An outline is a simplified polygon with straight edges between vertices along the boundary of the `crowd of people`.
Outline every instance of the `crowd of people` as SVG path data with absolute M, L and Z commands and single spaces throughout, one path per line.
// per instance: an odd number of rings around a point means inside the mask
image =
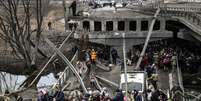
M 66 101 L 65 98 L 63 91 L 62 91 L 60 86 L 58 85 L 56 85 L 52 91 L 52 92 L 47 91 L 49 90 L 42 88 L 44 89 L 40 89 L 38 93 L 38 97 L 37 101 Z
M 151 91 L 154 89 L 149 90 L 148 88 L 147 92 L 146 90 L 147 94 L 141 93 L 143 92 L 139 92 L 136 90 L 128 91 L 127 93 L 127 97 L 125 91 L 120 90 L 122 89 L 118 89 L 117 88 L 116 93 L 114 97 L 111 97 L 109 93 L 108 93 L 106 88 L 103 88 L 103 90 L 101 92 L 97 90 L 93 91 L 90 91 L 89 89 L 89 93 L 85 94 L 82 99 L 81 101 L 143 101 L 143 98 L 144 100 L 146 96 L 147 98 L 147 100 L 150 101 L 167 101 L 167 96 L 160 90 Z
M 101 91 L 89 91 L 89 93 L 84 95 L 82 101 L 142 101 L 142 95 L 148 99 L 148 101 L 167 101 L 167 95 L 157 87 L 158 77 L 156 73 L 156 69 L 162 69 L 165 71 L 169 72 L 177 66 L 177 58 L 179 62 L 178 66 L 179 65 L 182 69 L 195 73 L 195 70 L 200 66 L 200 62 L 199 64 L 201 54 L 199 53 L 199 49 L 195 51 L 190 50 L 192 49 L 191 45 L 186 45 L 182 46 L 181 43 L 182 41 L 178 39 L 175 43 L 174 41 L 176 40 L 168 39 L 167 40 L 163 40 L 151 42 L 148 46 L 146 52 L 140 65 L 141 69 L 146 71 L 148 78 L 148 87 L 146 91 L 146 95 L 144 92 L 143 94 L 135 90 L 131 91 L 128 92 L 128 98 L 125 98 L 125 92 L 118 90 L 116 91 L 116 95 L 112 98 L 105 90 Z M 89 61 L 92 63 L 97 63 L 94 61 L 99 60 L 99 61 L 106 60 L 107 60 L 116 65 L 118 65 L 117 61 L 118 61 L 119 58 L 117 50 L 113 48 L 108 52 L 110 53 L 104 51 L 103 49 L 99 48 L 94 49 L 92 48 L 93 49 L 89 49 L 82 51 L 84 52 L 83 59 L 85 61 Z M 139 45 L 134 47 L 133 48 L 133 49 L 128 52 L 127 55 L 128 59 L 127 63 L 131 65 L 136 63 L 139 57 L 140 57 L 140 53 L 143 45 Z M 112 61 L 110 61 L 109 57 L 106 56 L 111 55 Z
M 171 70 L 171 68 L 177 64 L 176 57 L 178 58 L 178 64 L 182 71 L 187 72 L 194 73 L 198 72 L 198 71 L 201 66 L 200 59 L 201 61 L 201 52 L 200 54 L 201 49 L 199 48 L 201 45 L 201 44 L 188 41 L 180 39 L 175 40 L 173 39 L 164 39 L 166 40 L 162 40 L 151 42 L 150 42 L 147 48 L 140 67 L 143 71 L 146 66 L 154 64 L 157 65 L 158 68 L 162 68 L 166 70 Z M 143 47 L 143 45 L 136 45 L 138 46 L 134 46 L 132 49 L 131 48 L 127 54 L 129 60 L 131 60 L 131 64 L 135 64 L 140 56 L 140 53 Z
M 125 95 L 126 93 L 120 89 L 118 89 L 117 88 L 116 93 L 114 97 L 110 97 L 112 96 L 108 93 L 107 88 L 104 87 L 101 91 L 96 90 L 94 91 L 89 90 L 89 93 L 85 94 L 82 99 L 82 101 L 142 101 L 142 93 L 139 92 L 135 90 L 131 91 L 128 91 L 128 93 L 127 98 Z
M 201 51 L 199 48 L 195 48 L 196 44 L 193 48 L 192 44 L 186 43 L 185 42 L 182 46 L 183 41 L 178 39 L 175 43 L 174 41 L 176 40 L 169 39 L 167 40 L 163 40 L 151 42 L 149 44 L 146 51 L 140 66 L 141 70 L 145 70 L 147 74 L 148 87 L 145 92 L 139 92 L 135 90 L 129 91 L 127 93 L 127 98 L 125 95 L 126 93 L 120 89 L 117 89 L 114 97 L 112 97 L 111 93 L 108 92 L 106 87 L 105 87 L 101 90 L 97 90 L 91 91 L 93 90 L 88 89 L 89 93 L 85 94 L 83 94 L 83 97 L 79 100 L 84 101 L 142 101 L 143 97 L 145 97 L 149 101 L 167 101 L 168 99 L 166 94 L 157 87 L 158 77 L 157 72 L 156 74 L 156 69 L 161 69 L 170 73 L 172 69 L 179 65 L 183 72 L 184 71 L 192 73 L 196 73 L 200 67 L 201 65 L 200 60 L 201 62 L 201 53 L 198 53 Z M 117 50 L 113 48 L 109 51 L 101 48 L 91 48 L 86 50 L 82 50 L 80 51 L 76 46 L 74 50 L 73 48 L 74 54 L 78 49 L 81 54 L 80 57 L 82 61 L 84 61 L 89 64 L 96 64 L 96 61 L 108 61 L 113 64 L 118 65 L 117 61 L 118 61 L 119 58 Z M 53 91 L 54 92 L 49 92 L 49 91 L 45 89 L 39 90 L 38 95 L 38 101 L 65 101 L 64 93 L 63 92 L 60 88 L 58 84 Z M 126 62 L 131 65 L 135 65 L 140 55 L 143 45 L 137 45 L 132 48 L 127 54 L 128 61 Z M 15 99 L 18 99 L 15 101 L 22 101 L 22 98 L 20 96 L 16 95 Z M 110 61 L 110 56 L 111 54 L 112 61 Z M 92 79 L 93 81 L 93 76 L 91 76 Z M 177 63 L 177 58 L 178 60 L 178 64 Z
M 94 63 L 98 60 L 99 61 L 109 61 L 110 59 L 110 53 L 107 48 L 102 48 L 104 49 L 97 47 L 95 48 L 88 48 L 85 50 L 81 50 L 77 49 L 81 52 L 78 53 L 80 53 L 80 57 L 81 59 L 80 60 L 88 62 Z
M 201 44 L 193 42 L 189 43 L 191 42 L 187 43 L 181 42 L 179 43 L 180 45 L 180 47 L 178 47 L 178 56 L 179 66 L 181 67 L 182 71 L 183 72 L 192 73 L 190 74 L 197 73 L 200 71 L 201 67 L 201 52 L 200 54 L 201 48 L 200 49 L 201 45 Z
M 147 48 L 144 56 L 140 66 L 141 70 L 145 70 L 147 74 L 148 78 L 148 84 L 149 86 L 147 90 L 147 99 L 150 101 L 168 101 L 167 97 L 163 92 L 158 89 L 157 84 L 158 78 L 156 73 L 156 69 L 161 69 L 165 71 L 170 72 L 178 66 L 181 68 L 182 72 L 189 73 L 195 73 L 199 72 L 200 69 L 201 71 L 201 62 L 200 64 L 201 59 L 200 48 L 201 44 L 188 41 L 180 39 L 174 40 L 176 39 L 164 39 L 166 40 L 162 40 L 151 42 L 150 42 Z M 143 45 L 137 45 L 132 48 L 127 54 L 128 59 L 132 62 L 130 63 L 135 65 L 137 61 L 140 56 L 140 53 L 143 47 Z

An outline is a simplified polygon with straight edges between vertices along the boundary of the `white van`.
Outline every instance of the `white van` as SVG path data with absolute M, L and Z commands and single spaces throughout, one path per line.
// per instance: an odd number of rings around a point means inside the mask
M 127 72 L 127 77 L 128 91 L 137 90 L 139 92 L 143 93 L 145 90 L 145 83 L 146 85 L 145 80 L 145 72 L 143 71 L 134 71 L 132 72 Z M 125 74 L 122 72 L 120 76 L 121 80 L 120 81 L 120 88 L 123 90 L 121 91 L 125 91 Z

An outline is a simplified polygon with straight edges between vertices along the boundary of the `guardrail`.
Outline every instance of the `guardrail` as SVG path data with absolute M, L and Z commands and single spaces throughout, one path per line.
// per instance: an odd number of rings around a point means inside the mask
M 148 9 L 157 9 L 158 7 L 162 9 L 162 10 L 177 11 L 193 12 L 201 12 L 201 4 L 192 4 L 194 5 L 190 4 L 172 4 L 164 3 L 160 3 L 156 2 L 158 3 L 151 3 L 146 5 L 142 5 L 138 6 L 139 8 Z
M 180 95 L 182 94 L 183 96 L 184 94 L 184 90 L 182 76 L 181 70 L 180 70 L 177 55 L 176 58 L 175 62 L 176 60 L 176 65 L 174 66 L 173 64 L 173 69 L 171 74 L 173 74 L 169 76 L 173 78 L 171 83 L 170 84 L 170 92 L 171 98 L 176 100 L 177 101 L 177 100 L 180 101 L 184 101 L 184 97 Z
M 179 56 L 176 56 L 177 70 L 178 79 L 180 88 L 183 90 L 181 91 L 184 91 L 183 82 L 183 80 L 181 70 L 179 66 L 178 57 Z
M 192 6 L 183 7 L 179 7 L 173 6 L 174 7 L 169 7 L 165 5 L 159 5 L 151 6 L 153 5 L 149 5 L 147 6 L 139 6 L 139 8 L 143 11 L 142 13 L 150 15 L 153 15 L 155 10 L 156 10 L 157 7 L 160 7 L 161 11 L 159 15 L 159 16 L 164 17 L 178 17 L 184 19 L 189 22 L 192 23 L 193 26 L 195 26 L 200 29 L 201 27 L 201 13 L 200 15 L 201 9 L 201 4 L 198 8 L 198 6 L 196 6 L 192 8 L 188 8 Z
M 170 93 L 172 95 L 171 98 L 176 101 L 200 101 L 201 97 L 201 93 L 200 95 L 195 95 L 191 93 L 185 92 L 184 89 L 183 84 L 183 80 L 181 70 L 179 67 L 178 58 L 178 56 L 176 56 L 176 67 L 173 71 L 172 73 L 176 73 L 177 77 L 176 81 L 177 80 L 178 81 L 173 82 L 174 87 L 171 87 L 173 88 L 169 90 L 171 90 Z

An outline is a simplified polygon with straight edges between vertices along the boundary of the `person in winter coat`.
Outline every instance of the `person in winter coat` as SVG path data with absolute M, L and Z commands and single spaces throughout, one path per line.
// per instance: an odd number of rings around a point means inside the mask
M 96 63 L 95 62 L 97 58 L 97 54 L 95 50 L 93 49 L 92 48 L 91 55 L 91 59 L 92 63 Z
M 114 47 L 111 51 L 112 58 L 113 64 L 116 64 L 116 59 L 117 61 L 118 55 L 117 50 L 114 49 Z
M 118 89 L 116 91 L 116 96 L 110 101 L 124 101 L 124 96 L 122 92 L 122 90 Z

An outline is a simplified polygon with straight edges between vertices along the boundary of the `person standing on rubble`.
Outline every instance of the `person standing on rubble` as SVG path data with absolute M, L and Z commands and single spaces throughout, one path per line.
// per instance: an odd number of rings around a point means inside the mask
M 97 54 L 95 50 L 93 49 L 92 48 L 91 55 L 91 61 L 94 65 L 95 63 L 97 58 Z

